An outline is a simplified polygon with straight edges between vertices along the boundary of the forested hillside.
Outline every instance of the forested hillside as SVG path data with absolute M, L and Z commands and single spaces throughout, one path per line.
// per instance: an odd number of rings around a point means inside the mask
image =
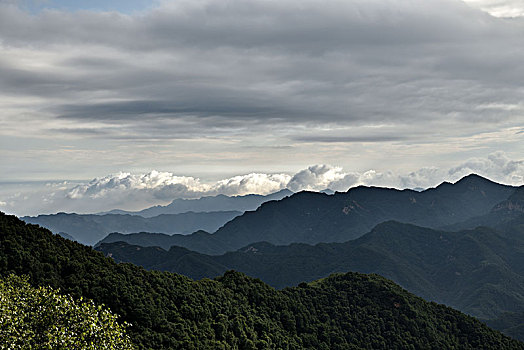
M 14 217 L 0 214 L 0 273 L 3 277 L 10 273 L 30 275 L 31 283 L 60 289 L 77 297 L 83 296 L 104 304 L 134 326 L 129 329 L 133 342 L 142 348 L 167 349 L 171 348 L 190 349 L 214 348 L 273 349 L 329 349 L 374 348 L 403 349 L 409 348 L 524 349 L 524 345 L 490 329 L 475 319 L 444 306 L 426 302 L 379 276 L 354 273 L 339 274 L 316 282 L 278 291 L 257 280 L 235 272 L 230 272 L 214 280 L 193 281 L 186 277 L 170 273 L 150 272 L 130 264 L 118 264 L 90 248 L 54 235 L 48 230 L 26 224 Z
M 410 291 L 427 299 L 441 302 L 478 317 L 486 319 L 494 318 L 507 311 L 524 310 L 524 230 L 512 230 L 506 234 L 487 228 L 481 228 L 458 232 L 444 232 L 396 222 L 382 223 L 359 239 L 343 243 L 324 243 L 313 246 L 304 244 L 294 244 L 287 246 L 275 246 L 268 243 L 253 243 L 237 251 L 218 256 L 210 256 L 174 246 L 167 251 L 158 247 L 142 247 L 121 242 L 100 245 L 98 249 L 117 261 L 132 262 L 148 269 L 176 272 L 197 279 L 205 277 L 212 278 L 230 269 L 238 270 L 278 288 L 296 285 L 302 281 L 310 281 L 324 277 L 334 272 L 351 271 L 380 274 L 395 281 Z

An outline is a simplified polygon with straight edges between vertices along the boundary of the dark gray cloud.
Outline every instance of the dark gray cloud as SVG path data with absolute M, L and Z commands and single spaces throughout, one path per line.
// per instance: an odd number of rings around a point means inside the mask
M 408 136 L 382 135 L 375 135 L 347 136 L 320 136 L 312 135 L 310 136 L 304 136 L 294 137 L 293 139 L 298 141 L 309 142 L 335 143 L 340 143 L 363 142 L 374 142 L 395 141 L 406 140 Z
M 23 173 L 28 167 L 15 159 L 35 159 L 45 173 L 51 173 L 65 154 L 88 163 L 104 162 L 105 173 L 117 171 L 113 166 L 135 167 L 140 170 L 154 167 L 148 163 L 157 154 L 155 167 L 162 162 L 182 166 L 222 168 L 260 169 L 275 164 L 276 169 L 300 169 L 311 162 L 322 164 L 338 159 L 344 167 L 354 164 L 357 153 L 382 166 L 399 166 L 399 158 L 414 170 L 414 160 L 448 163 L 463 151 L 463 158 L 476 157 L 502 149 L 512 155 L 524 151 L 520 130 L 524 113 L 524 72 L 523 19 L 499 19 L 457 0 L 387 0 L 325 1 L 301 0 L 265 1 L 207 1 L 180 0 L 161 2 L 158 7 L 133 15 L 109 12 L 47 10 L 31 15 L 11 3 L 0 3 L 0 99 L 2 136 L 18 137 L 21 151 L 0 155 L 0 160 Z M 53 139 L 54 134 L 61 135 L 45 148 L 27 149 L 25 138 Z M 358 148 L 355 143 L 368 143 L 367 148 Z M 79 163 L 62 163 L 76 169 Z
M 59 128 L 55 129 L 48 129 L 47 131 L 51 133 L 62 133 L 66 134 L 83 135 L 105 135 L 109 132 L 108 131 L 100 128 L 96 129 L 97 128 Z
M 271 117 L 278 118 L 282 110 L 269 106 L 257 106 L 256 103 L 248 103 L 253 101 L 244 101 L 240 98 L 236 101 L 228 101 L 223 99 L 218 101 L 204 100 L 206 101 L 191 101 L 184 99 L 177 103 L 173 101 L 141 100 L 123 101 L 103 103 L 85 104 L 63 105 L 51 108 L 50 111 L 56 114 L 58 118 L 67 119 L 113 121 L 130 120 L 135 119 L 142 120 L 146 118 L 157 119 L 174 119 L 188 117 L 200 117 L 204 118 L 220 116 L 227 116 L 232 118 L 247 119 L 255 119 L 259 116 L 267 118 Z

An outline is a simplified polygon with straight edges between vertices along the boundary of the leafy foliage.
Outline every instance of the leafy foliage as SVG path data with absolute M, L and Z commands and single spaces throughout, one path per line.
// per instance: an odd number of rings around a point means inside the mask
M 0 349 L 112 349 L 116 350 L 135 349 L 125 331 L 125 326 L 117 322 L 117 317 L 108 311 L 90 301 L 82 300 L 76 301 L 70 296 L 61 294 L 56 290 L 44 287 L 32 288 L 26 278 L 21 278 L 10 274 L 5 280 L 0 280 Z
M 27 274 L 34 285 L 50 285 L 74 296 L 92 299 L 98 304 L 104 304 L 134 326 L 128 329 L 133 342 L 141 348 L 150 349 L 334 349 L 371 348 L 406 349 L 426 348 L 431 349 L 453 348 L 470 349 L 524 349 L 524 345 L 490 329 L 476 319 L 444 306 L 426 302 L 380 276 L 351 273 L 335 275 L 320 281 L 278 291 L 259 281 L 236 272 L 229 272 L 214 280 L 193 281 L 186 277 L 170 273 L 151 271 L 129 264 L 118 264 L 90 248 L 51 234 L 48 230 L 25 224 L 16 218 L 0 214 L 0 275 Z

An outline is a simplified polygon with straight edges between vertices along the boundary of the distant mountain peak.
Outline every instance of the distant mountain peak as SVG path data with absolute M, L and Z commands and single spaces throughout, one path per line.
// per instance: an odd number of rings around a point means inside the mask
M 474 173 L 469 174 L 463 177 L 454 184 L 457 185 L 466 185 L 470 184 L 489 183 L 496 184 L 496 183 L 486 178 Z
M 329 195 L 331 195 L 335 194 L 335 191 L 332 190 L 328 188 L 325 189 L 319 192 Z
M 273 195 L 282 194 L 288 194 L 290 195 L 294 193 L 294 192 L 288 189 L 289 188 L 285 188 L 283 189 L 282 189 L 276 192 L 269 194 L 269 196 Z
M 484 189 L 491 188 L 495 186 L 499 186 L 514 187 L 512 186 L 499 184 L 491 180 L 474 173 L 472 173 L 463 177 L 454 183 L 452 183 L 445 181 L 440 184 L 436 188 L 442 189 L 445 188 L 449 190 L 455 189 L 466 190 L 475 190 L 483 188 Z

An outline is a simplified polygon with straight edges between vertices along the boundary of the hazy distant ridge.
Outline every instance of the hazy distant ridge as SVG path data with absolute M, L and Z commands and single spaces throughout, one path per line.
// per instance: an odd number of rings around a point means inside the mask
M 78 242 L 89 245 L 93 245 L 111 232 L 120 232 L 125 233 L 141 231 L 158 232 L 169 234 L 188 234 L 200 230 L 205 230 L 213 232 L 230 220 L 243 213 L 236 211 L 223 211 L 219 212 L 214 212 L 198 213 L 190 212 L 178 214 L 164 214 L 149 218 L 139 216 L 116 214 L 97 215 L 91 214 L 71 214 L 61 213 L 50 215 L 40 215 L 36 217 L 26 217 L 20 218 L 28 223 L 37 224 L 43 227 L 47 228 L 55 233 L 60 233 L 67 238 L 71 237 Z
M 293 194 L 293 192 L 287 189 L 282 190 L 268 195 L 262 195 L 252 194 L 241 196 L 227 196 L 222 194 L 215 196 L 207 196 L 197 199 L 176 199 L 166 206 L 155 206 L 139 211 L 126 211 L 117 209 L 99 214 L 124 214 L 139 215 L 145 217 L 151 217 L 163 214 L 178 214 L 191 211 L 196 212 L 231 211 L 238 211 L 242 212 L 257 209 L 263 203 L 272 200 L 279 200 L 285 197 Z

